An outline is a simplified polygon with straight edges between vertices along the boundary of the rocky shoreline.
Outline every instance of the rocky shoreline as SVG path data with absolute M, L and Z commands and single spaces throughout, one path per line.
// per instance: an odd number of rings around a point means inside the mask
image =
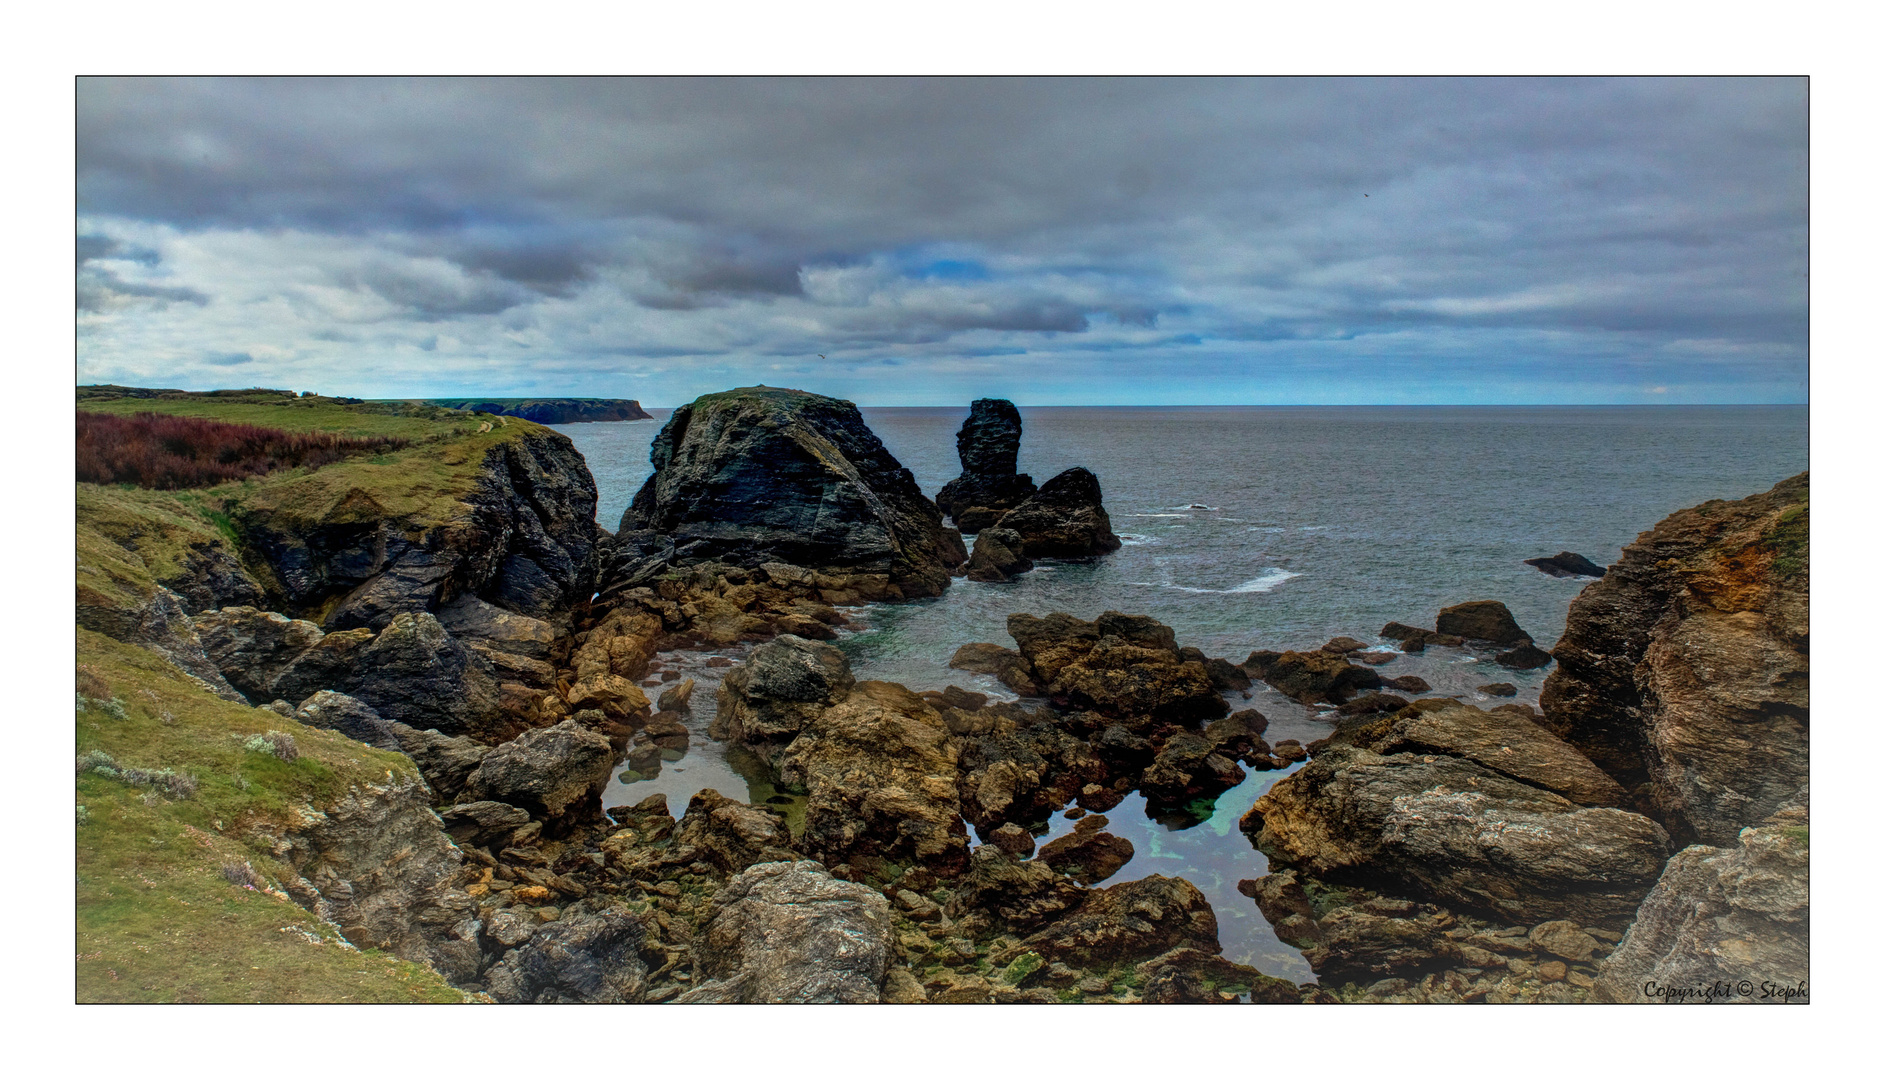
M 1005 643 L 962 643 L 950 666 L 993 677 L 1023 700 L 857 679 L 833 641 L 851 605 L 940 596 L 955 576 L 1002 581 L 1046 558 L 1098 558 L 1117 547 L 1093 472 L 1073 468 L 1039 486 L 1013 470 L 1021 423 L 1010 402 L 978 400 L 957 441 L 964 473 L 931 502 L 846 401 L 762 386 L 706 396 L 676 411 L 652 444 L 653 473 L 612 535 L 595 525 L 595 483 L 566 438 L 522 421 L 457 436 L 434 451 L 454 463 L 447 499 L 327 469 L 265 485 L 230 507 L 227 532 L 182 530 L 178 559 L 154 558 L 155 519 L 89 527 L 82 489 L 79 625 L 165 657 L 206 696 L 407 757 L 418 776 L 308 804 L 300 821 L 255 825 L 281 892 L 351 941 L 427 965 L 457 988 L 504 1002 L 1230 1002 L 1643 1000 L 1642 984 L 1708 977 L 1806 980 L 1806 481 L 1677 514 L 1647 533 L 1579 597 L 1558 647 L 1545 654 L 1494 600 L 1444 609 L 1430 630 L 1392 622 L 1378 635 L 1408 652 L 1476 645 L 1513 671 L 1552 665 L 1541 712 L 1434 697 L 1419 677 L 1383 678 L 1365 641 L 1340 637 L 1317 649 L 1210 658 L 1147 616 L 1014 613 Z M 1105 817 L 1130 793 L 1173 808 L 1216 798 L 1256 770 L 1289 770 L 1243 819 L 1273 872 L 1238 886 L 1322 980 L 1298 985 L 1222 958 L 1216 913 L 1193 883 L 1157 875 L 1106 885 L 1136 854 Z M 687 717 L 710 707 L 710 735 L 762 764 L 781 796 L 751 805 L 709 790 L 674 808 L 661 795 L 604 810 L 612 774 L 687 744 Z M 1232 704 L 1258 681 L 1335 716 L 1327 739 L 1269 743 L 1264 715 Z M 690 680 L 661 681 L 657 653 L 741 647 L 709 707 Z M 1075 831 L 1036 848 L 1047 819 L 1077 816 Z

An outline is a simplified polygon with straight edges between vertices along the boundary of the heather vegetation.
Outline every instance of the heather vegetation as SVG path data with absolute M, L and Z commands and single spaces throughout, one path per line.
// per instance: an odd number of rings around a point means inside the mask
M 126 416 L 81 411 L 77 413 L 77 480 L 98 484 L 128 483 L 143 487 L 169 490 L 205 487 L 294 467 L 315 468 L 357 455 L 389 453 L 409 445 L 409 439 L 394 436 L 352 437 L 328 433 L 298 433 L 246 424 L 143 412 Z

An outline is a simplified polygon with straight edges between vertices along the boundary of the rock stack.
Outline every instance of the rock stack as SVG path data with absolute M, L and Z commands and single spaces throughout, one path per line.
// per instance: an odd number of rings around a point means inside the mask
M 1008 400 L 983 398 L 972 403 L 970 415 L 957 434 L 957 450 L 963 473 L 943 487 L 936 497 L 937 506 L 966 534 L 977 534 L 995 523 L 1003 514 L 1036 493 L 1036 486 L 1029 475 L 1016 473 L 1022 426 L 1017 408 Z

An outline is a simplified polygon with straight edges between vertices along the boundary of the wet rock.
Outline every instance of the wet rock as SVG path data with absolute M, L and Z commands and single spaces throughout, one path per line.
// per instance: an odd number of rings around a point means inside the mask
M 1321 651 L 1340 655 L 1351 654 L 1362 650 L 1367 647 L 1366 643 L 1352 637 L 1338 636 L 1321 646 Z
M 1529 635 L 1519 628 L 1506 606 L 1499 601 L 1483 600 L 1463 603 L 1443 609 L 1436 618 L 1436 631 L 1442 635 L 1450 635 L 1473 641 L 1486 641 L 1498 644 L 1516 643 L 1529 640 Z
M 782 816 L 771 810 L 737 801 L 712 790 L 703 790 L 692 796 L 682 818 L 673 828 L 678 846 L 693 849 L 699 859 L 713 866 L 723 873 L 735 874 L 759 863 L 794 861 L 793 843 Z
M 1419 676 L 1407 675 L 1383 680 L 1382 687 L 1409 693 L 1429 693 L 1432 689 L 1431 685 Z
M 993 527 L 984 530 L 977 536 L 973 552 L 965 568 L 969 581 L 998 582 L 1007 581 L 1034 568 L 1033 562 L 1021 553 L 1026 544 L 1021 534 L 1005 527 Z
M 1040 697 L 1044 690 L 1028 661 L 1017 652 L 993 643 L 970 643 L 959 647 L 948 663 L 951 668 L 993 675 L 1011 690 L 1025 697 Z
M 1036 845 L 1034 837 L 1025 829 L 1015 823 L 1006 823 L 989 833 L 986 842 L 998 848 L 1017 859 L 1025 859 L 1034 854 Z
M 780 757 L 782 782 L 808 792 L 803 847 L 837 864 L 860 856 L 921 863 L 942 874 L 958 871 L 967 859 L 968 847 L 957 785 L 958 750 L 941 715 L 921 698 L 895 683 L 859 682 L 844 701 L 829 707 L 805 726 Z
M 1496 654 L 1493 659 L 1498 665 L 1514 670 L 1531 670 L 1551 663 L 1551 654 L 1529 643 L 1523 643 L 1516 648 Z
M 1181 659 L 1169 628 L 1149 618 L 1106 612 L 1091 624 L 1057 612 L 1043 618 L 1017 613 L 1007 620 L 1008 631 L 1056 703 L 1072 709 L 1089 710 L 1109 717 L 1182 721 L 1220 718 L 1230 711 L 1202 663 Z
M 1151 765 L 1144 770 L 1140 782 L 1141 789 L 1149 799 L 1170 804 L 1213 795 L 1235 786 L 1244 780 L 1245 774 L 1235 761 L 1219 753 L 1211 740 L 1189 732 L 1178 732 L 1168 738 Z
M 644 1001 L 648 971 L 638 952 L 648 934 L 640 918 L 622 909 L 592 910 L 581 901 L 563 910 L 557 920 L 530 929 L 527 940 L 503 956 L 485 975 L 486 991 L 499 1003 L 541 1003 L 623 1004 Z
M 1546 723 L 1629 789 L 1647 785 L 1648 808 L 1679 837 L 1726 849 L 1738 843 L 1738 832 L 1798 799 L 1808 780 L 1809 645 L 1808 481 L 1802 473 L 1764 493 L 1733 502 L 1714 501 L 1672 515 L 1625 548 L 1621 559 L 1573 600 L 1563 636 L 1552 652 L 1558 666 L 1546 680 L 1540 697 Z
M 928 994 L 922 984 L 905 968 L 892 968 L 886 976 L 881 994 L 881 1002 L 887 1004 L 919 1004 L 928 1002 Z
M 1524 563 L 1552 576 L 1561 578 L 1578 577 L 1602 578 L 1605 574 L 1605 568 L 1597 565 L 1581 555 L 1570 552 L 1561 552 L 1554 556 L 1522 560 Z
M 620 719 L 645 711 L 649 706 L 648 698 L 641 688 L 623 677 L 607 674 L 594 674 L 575 683 L 568 691 L 566 698 L 568 706 L 574 711 L 597 710 L 609 718 Z
M 1391 652 L 1367 651 L 1351 654 L 1352 658 L 1371 666 L 1380 666 L 1390 663 L 1399 658 L 1399 654 Z
M 1253 881 L 1238 882 L 1239 891 L 1253 898 L 1262 914 L 1270 922 L 1279 940 L 1298 948 L 1309 948 L 1321 943 L 1323 936 L 1306 893 L 1293 871 L 1284 870 Z
M 889 905 L 881 895 L 863 886 L 833 878 L 815 861 L 762 863 L 740 872 L 714 897 L 710 918 L 695 944 L 698 969 L 709 981 L 676 999 L 682 1003 L 878 1003 L 889 967 L 893 930 Z
M 772 758 L 811 721 L 831 705 L 847 697 L 855 685 L 846 657 L 836 647 L 790 635 L 782 635 L 755 648 L 746 662 L 729 670 L 717 692 L 717 712 L 708 733 L 711 737 L 745 745 Z
M 1370 668 L 1349 663 L 1343 656 L 1317 650 L 1312 652 L 1284 652 L 1268 663 L 1262 675 L 1263 679 L 1280 692 L 1304 704 L 1327 702 L 1338 705 L 1347 701 L 1359 691 L 1379 687 L 1383 682 L 1379 674 Z
M 1530 923 L 1568 917 L 1582 924 L 1619 925 L 1627 921 L 1661 869 L 1669 847 L 1666 832 L 1646 818 L 1617 809 L 1581 807 L 1556 794 L 1513 780 L 1468 760 L 1403 752 L 1385 757 L 1357 747 L 1335 745 L 1259 798 L 1244 823 L 1271 858 L 1321 877 L 1345 875 L 1394 882 L 1445 903 L 1492 912 L 1500 917 Z
M 1005 927 L 1020 932 L 1029 932 L 1079 904 L 1087 891 L 1037 860 L 1020 861 L 995 846 L 985 845 L 972 852 L 967 870 L 955 881 L 945 912 L 953 920 L 961 920 L 973 912 L 985 912 Z
M 1056 475 L 1041 486 L 1038 492 L 1016 506 L 1001 518 L 998 525 L 1020 535 L 1023 546 L 1019 553 L 1029 558 L 1082 558 L 1116 551 L 1122 543 L 1112 531 L 1097 479 L 1089 470 L 1076 467 Z
M 1787 808 L 1760 825 L 1742 830 L 1732 847 L 1690 846 L 1672 858 L 1615 951 L 1600 964 L 1592 992 L 1594 1001 L 1644 1002 L 1646 987 L 1685 988 L 1749 985 L 1754 992 L 1741 1000 L 1763 1003 L 1806 1002 L 1810 969 L 1808 819 L 1804 809 Z
M 549 728 L 531 730 L 512 741 L 491 749 L 466 782 L 463 797 L 468 801 L 496 801 L 527 809 L 538 820 L 564 828 L 599 817 L 600 797 L 616 759 L 608 739 L 569 720 Z
M 1408 700 L 1393 694 L 1381 693 L 1370 693 L 1340 706 L 1337 710 L 1338 715 L 1346 717 L 1364 716 L 1396 712 L 1408 705 Z
M 1476 687 L 1478 692 L 1492 696 L 1503 697 L 1511 697 L 1517 695 L 1517 688 L 1514 684 L 1501 682 L 1483 685 Z
M 1073 832 L 1043 845 L 1038 853 L 1037 860 L 1085 885 L 1093 885 L 1110 877 L 1132 859 L 1135 850 L 1129 840 L 1102 831 L 1107 820 L 1103 817 L 1095 816 L 1081 821 Z
M 1036 714 L 1023 726 L 1018 723 L 1002 725 L 988 734 L 962 741 L 958 769 L 962 813 L 976 828 L 990 829 L 1005 821 L 1030 822 L 1041 820 L 1071 799 L 1088 784 L 1109 780 L 1106 766 L 1087 742 L 1062 729 L 1053 719 Z
M 1177 948 L 1194 948 L 1212 955 L 1220 951 L 1215 915 L 1203 894 L 1186 880 L 1152 876 L 1088 892 L 1079 907 L 1023 940 L 1020 948 L 1032 950 L 1045 958 L 1088 967 L 1110 964 L 1140 962 Z
M 661 712 L 687 713 L 696 684 L 692 678 L 687 678 L 661 691 L 657 701 L 657 709 Z
M 875 599 L 937 595 L 947 586 L 950 572 L 967 558 L 958 532 L 943 525 L 941 513 L 865 424 L 853 403 L 795 390 L 751 387 L 706 395 L 676 410 L 653 442 L 650 457 L 655 469 L 622 518 L 621 531 L 649 529 L 674 541 L 679 565 L 716 560 L 751 568 L 773 561 L 853 577 L 883 575 L 883 587 Z

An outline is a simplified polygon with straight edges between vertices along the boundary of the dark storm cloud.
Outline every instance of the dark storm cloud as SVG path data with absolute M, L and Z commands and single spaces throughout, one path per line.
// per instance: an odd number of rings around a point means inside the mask
M 948 345 L 961 358 L 1001 349 L 1182 349 L 1184 341 L 1327 342 L 1400 334 L 1481 334 L 1486 344 L 1452 362 L 1495 364 L 1517 335 L 1566 334 L 1642 352 L 1689 340 L 1776 347 L 1804 372 L 1806 91 L 1803 80 L 757 80 L 283 80 L 81 80 L 77 101 L 81 247 L 101 336 L 126 297 L 161 303 L 241 292 L 303 314 L 302 340 L 372 322 L 389 334 L 410 319 L 407 342 L 446 363 L 453 347 L 426 324 L 451 322 L 462 352 L 529 346 L 563 362 L 614 355 L 745 356 Z M 263 297 L 242 259 L 310 268 Z M 172 279 L 139 278 L 162 250 Z

